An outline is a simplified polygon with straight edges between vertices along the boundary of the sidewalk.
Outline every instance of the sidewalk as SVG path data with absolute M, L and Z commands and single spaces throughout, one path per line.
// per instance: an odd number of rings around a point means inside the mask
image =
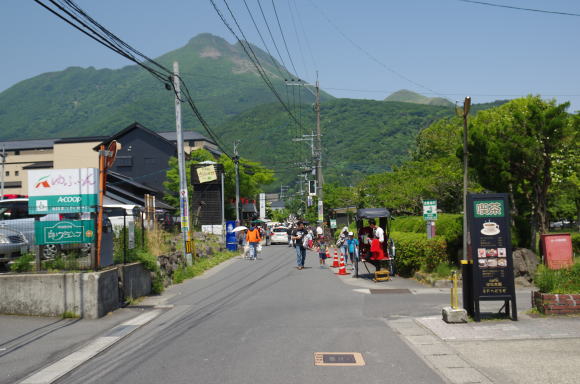
M 580 317 L 545 317 L 533 318 L 523 313 L 518 313 L 519 321 L 501 320 L 486 321 L 478 323 L 472 322 L 465 324 L 448 324 L 442 321 L 441 316 L 435 316 L 396 320 L 387 322 L 421 357 L 451 383 L 520 383 L 565 384 L 578 382 L 580 362 Z

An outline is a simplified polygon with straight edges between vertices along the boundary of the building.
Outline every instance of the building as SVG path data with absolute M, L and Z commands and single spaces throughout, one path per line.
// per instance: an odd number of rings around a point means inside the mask
M 112 171 L 125 176 L 154 191 L 158 197 L 162 197 L 163 188 L 162 184 L 165 179 L 165 174 L 169 158 L 176 155 L 176 132 L 165 132 L 157 133 L 135 122 L 116 134 L 109 136 L 101 136 L 32 140 L 0 141 L 0 152 L 3 147 L 6 152 L 6 158 L 4 174 L 4 194 L 28 195 L 27 170 L 35 169 L 98 168 L 98 149 L 101 144 L 107 144 L 114 140 L 118 140 L 122 145 Z M 197 132 L 186 131 L 184 135 L 184 148 L 186 153 L 202 148 L 210 151 L 216 156 L 222 155 L 214 142 Z

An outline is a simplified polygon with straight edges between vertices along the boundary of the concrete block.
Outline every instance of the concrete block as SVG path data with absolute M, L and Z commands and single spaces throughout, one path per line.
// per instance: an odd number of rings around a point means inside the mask
M 442 311 L 443 320 L 447 323 L 466 323 L 467 321 L 467 313 L 465 309 L 454 309 L 451 307 L 444 307 Z

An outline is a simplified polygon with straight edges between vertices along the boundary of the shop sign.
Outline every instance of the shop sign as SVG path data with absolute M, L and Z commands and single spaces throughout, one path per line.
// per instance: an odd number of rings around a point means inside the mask
M 199 183 L 204 183 L 213 181 L 217 180 L 217 174 L 214 165 L 207 165 L 209 166 L 200 167 L 196 169 L 197 174 L 199 181 Z
M 88 243 L 94 243 L 95 239 L 95 224 L 94 220 L 78 220 L 74 221 L 35 221 L 35 237 L 36 243 L 40 245 L 53 244 L 65 244 Z
M 336 219 L 330 219 L 330 226 L 332 229 L 336 229 L 337 227 L 337 223 Z
M 479 300 L 511 300 L 515 317 L 515 296 L 513 266 L 510 226 L 510 219 L 507 194 L 468 194 L 468 230 L 470 255 L 473 262 L 473 290 L 476 318 L 479 314 Z
M 98 168 L 82 168 L 79 169 L 28 170 L 28 176 L 29 214 L 69 213 L 88 212 L 95 212 L 98 200 Z

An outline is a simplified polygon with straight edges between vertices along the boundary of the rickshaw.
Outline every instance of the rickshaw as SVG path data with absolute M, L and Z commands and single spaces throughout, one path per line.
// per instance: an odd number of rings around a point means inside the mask
M 362 262 L 369 275 L 372 275 L 367 264 L 372 264 L 375 268 L 373 281 L 388 281 L 395 272 L 394 255 L 395 257 L 395 246 L 393 241 L 390 237 L 391 221 L 391 216 L 389 210 L 385 208 L 366 208 L 357 210 L 356 219 L 358 233 L 359 249 L 359 257 L 355 265 L 355 277 L 359 278 L 359 262 Z M 371 246 L 369 242 L 368 236 L 373 230 L 369 227 L 364 227 L 364 220 L 374 219 L 379 222 L 376 224 L 384 230 L 384 242 L 381 244 L 385 258 L 378 260 L 372 258 L 371 251 Z

